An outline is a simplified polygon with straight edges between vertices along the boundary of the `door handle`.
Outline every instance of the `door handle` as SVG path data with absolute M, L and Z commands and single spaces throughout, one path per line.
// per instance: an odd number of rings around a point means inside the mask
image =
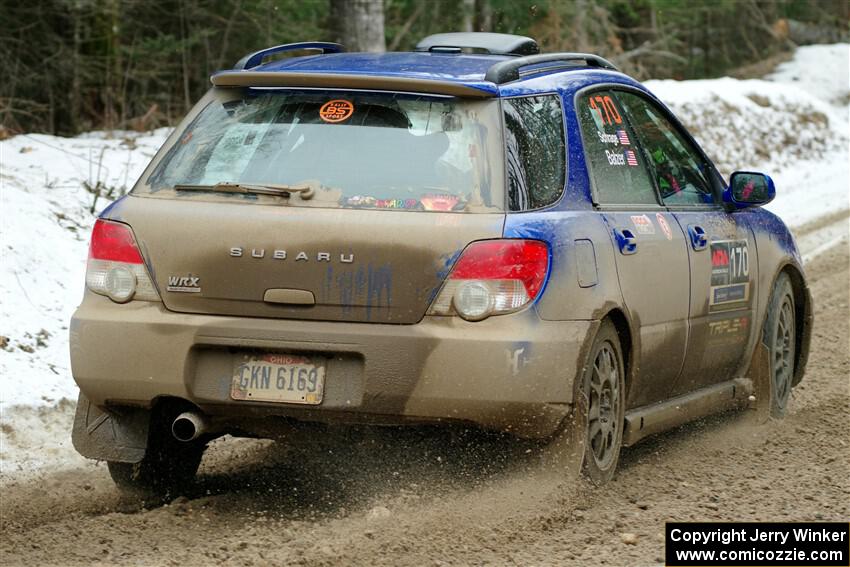
M 688 231 L 693 249 L 696 251 L 704 250 L 708 244 L 708 240 L 706 236 L 705 231 L 700 225 L 688 225 Z
M 637 253 L 637 241 L 631 230 L 627 229 L 614 229 L 614 233 L 620 252 L 624 255 L 631 255 Z

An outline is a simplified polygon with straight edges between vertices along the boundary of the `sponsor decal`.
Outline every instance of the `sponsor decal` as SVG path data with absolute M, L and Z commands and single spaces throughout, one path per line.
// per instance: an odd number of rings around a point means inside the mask
M 736 284 L 738 285 L 724 286 L 719 286 L 715 288 L 712 288 L 712 299 L 711 304 L 714 305 L 729 303 L 745 302 L 748 298 L 748 284 Z
M 412 209 L 417 207 L 420 202 L 416 199 L 379 199 L 375 201 L 375 207 L 378 208 L 403 209 Z
M 335 99 L 327 102 L 320 107 L 319 111 L 319 115 L 322 120 L 329 123 L 337 123 L 345 121 L 353 114 L 354 106 L 350 101 L 342 99 Z
M 748 336 L 750 324 L 750 318 L 746 316 L 711 321 L 708 323 L 709 329 L 709 341 L 712 346 L 733 344 L 745 340 Z
M 656 213 L 656 219 L 661 229 L 665 236 L 668 240 L 672 240 L 672 231 L 666 219 L 662 213 Z
M 376 198 L 372 196 L 355 195 L 350 197 L 342 197 L 341 204 L 345 206 L 360 207 L 370 207 L 375 206 Z
M 201 293 L 200 281 L 200 277 L 189 274 L 188 276 L 169 276 L 168 280 L 168 284 L 166 288 L 167 292 L 190 293 Z
M 712 251 L 712 269 L 724 270 L 728 268 L 729 264 L 729 258 L 728 251 L 723 249 L 718 248 Z
M 636 231 L 640 234 L 655 234 L 655 227 L 653 223 L 649 217 L 645 215 L 633 215 L 630 217 L 635 227 Z
M 423 208 L 427 211 L 451 211 L 459 202 L 459 197 L 452 195 L 430 195 L 421 197 L 420 201 Z
M 711 272 L 710 305 L 712 310 L 732 308 L 749 300 L 749 267 L 748 244 L 746 240 L 712 242 L 710 248 Z
M 419 201 L 413 198 L 407 199 L 378 199 L 374 197 L 359 195 L 340 199 L 343 206 L 356 207 L 382 208 L 387 209 L 414 209 L 419 207 Z
M 712 264 L 711 281 L 711 286 L 746 283 L 749 281 L 749 270 L 748 245 L 746 240 L 738 240 L 734 241 L 725 241 L 711 242 L 711 260 Z
M 638 164 L 635 152 L 631 150 L 627 150 L 624 152 L 626 163 L 630 166 L 637 166 Z

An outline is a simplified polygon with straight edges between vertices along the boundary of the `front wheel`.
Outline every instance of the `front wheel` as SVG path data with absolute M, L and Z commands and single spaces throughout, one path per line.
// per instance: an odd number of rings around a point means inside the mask
M 763 331 L 763 340 L 769 352 L 770 392 L 770 416 L 775 417 L 783 417 L 786 412 L 793 383 L 796 348 L 796 316 L 794 296 L 789 276 L 783 272 L 777 279 L 773 290 Z

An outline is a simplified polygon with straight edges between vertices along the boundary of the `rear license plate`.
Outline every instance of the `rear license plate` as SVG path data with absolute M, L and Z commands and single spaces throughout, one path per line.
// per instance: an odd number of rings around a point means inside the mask
M 311 358 L 306 356 L 286 354 L 264 354 L 262 355 L 247 355 L 240 357 L 235 364 L 231 389 L 231 399 L 243 401 L 265 401 L 317 405 L 322 403 L 325 372 L 324 360 Z

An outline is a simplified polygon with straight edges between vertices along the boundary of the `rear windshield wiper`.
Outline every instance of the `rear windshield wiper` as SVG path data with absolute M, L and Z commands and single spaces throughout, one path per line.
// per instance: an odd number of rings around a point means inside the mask
M 178 184 L 174 185 L 174 189 L 178 190 L 201 191 L 207 191 L 231 193 L 252 194 L 260 194 L 280 196 L 283 195 L 289 196 L 293 193 L 298 193 L 303 200 L 310 199 L 314 194 L 313 186 L 305 185 L 265 184 L 237 183 L 231 182 L 220 182 L 212 185 L 198 184 Z

